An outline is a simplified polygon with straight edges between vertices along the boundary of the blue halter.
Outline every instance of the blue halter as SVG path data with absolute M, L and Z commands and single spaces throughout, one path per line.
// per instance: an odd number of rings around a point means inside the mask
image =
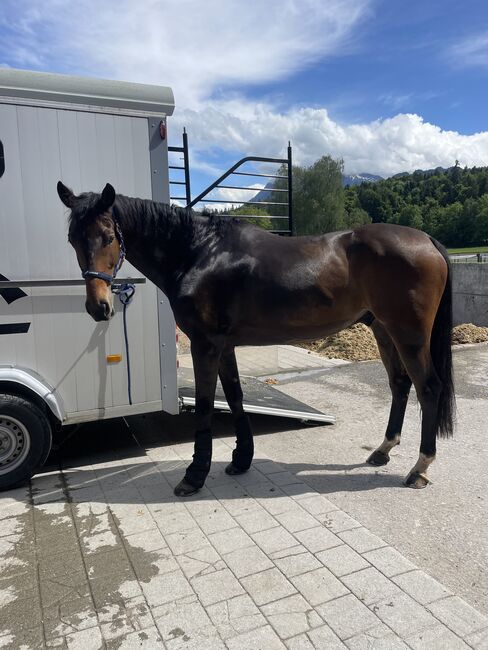
M 123 306 L 123 322 L 127 367 L 128 397 L 129 404 L 132 405 L 131 372 L 130 365 L 129 346 L 126 311 L 128 306 L 131 302 L 135 292 L 135 285 L 130 283 L 114 286 L 114 282 L 117 274 L 121 267 L 126 255 L 126 250 L 123 235 L 115 214 L 115 205 L 112 208 L 112 217 L 114 225 L 114 229 L 119 242 L 119 256 L 112 275 L 103 272 L 88 270 L 82 273 L 83 279 L 94 278 L 101 279 L 108 283 L 113 293 L 118 295 L 119 299 Z
M 116 276 L 122 265 L 126 255 L 126 251 L 124 239 L 118 222 L 115 216 L 115 206 L 112 207 L 112 216 L 114 227 L 119 243 L 119 256 L 112 275 L 102 272 L 92 270 L 88 270 L 82 273 L 82 277 L 85 279 L 91 278 L 95 278 L 103 280 L 112 286 L 116 277 Z

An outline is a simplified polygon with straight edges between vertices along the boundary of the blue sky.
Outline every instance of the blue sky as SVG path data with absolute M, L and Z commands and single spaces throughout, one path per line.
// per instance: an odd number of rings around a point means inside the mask
M 2 0 L 0 7 L 0 64 L 14 67 L 169 85 L 174 88 L 177 107 L 169 129 L 175 141 L 185 124 L 190 138 L 193 188 L 196 193 L 242 154 L 284 156 L 288 139 L 293 143 L 295 161 L 307 165 L 326 153 L 344 160 L 346 171 L 378 173 L 385 176 L 402 171 L 452 165 L 456 159 L 467 165 L 488 165 L 487 81 L 488 75 L 488 3 L 480 0 L 455 1 L 343 0 L 217 0 L 119 0 L 64 2 L 60 0 Z M 229 191 L 222 198 L 236 198 Z
M 487 129 L 488 71 L 488 2 L 472 0 L 462 3 L 458 0 L 428 1 L 411 0 L 404 2 L 387 2 L 371 3 L 371 11 L 354 33 L 354 40 L 349 49 L 325 60 L 320 60 L 286 79 L 268 83 L 264 89 L 261 85 L 249 86 L 246 91 L 250 98 L 260 99 L 265 95 L 274 98 L 283 110 L 292 105 L 326 107 L 333 119 L 343 123 L 360 123 L 393 116 L 400 112 L 414 112 L 442 128 L 468 134 Z M 475 65 L 469 58 L 469 51 L 456 53 L 454 46 L 484 34 L 484 63 Z
M 488 30 L 488 5 L 484 2 L 473 1 L 464 3 L 450 0 L 441 2 L 424 2 L 392 3 L 389 11 L 371 26 L 366 42 L 365 63 L 355 71 L 353 83 L 357 94 L 367 98 L 363 112 L 358 116 L 349 116 L 361 120 L 374 119 L 379 116 L 390 117 L 399 111 L 419 113 L 426 120 L 445 129 L 468 134 L 486 129 L 486 113 L 484 107 L 487 96 L 485 86 L 488 60 L 482 65 L 475 65 L 464 46 L 472 37 L 483 33 L 482 25 Z M 347 68 L 341 67 L 338 75 L 347 75 Z M 484 52 L 488 54 L 487 42 Z

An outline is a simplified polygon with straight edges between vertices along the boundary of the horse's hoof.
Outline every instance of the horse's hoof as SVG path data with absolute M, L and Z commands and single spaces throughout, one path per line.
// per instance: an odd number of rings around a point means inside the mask
M 408 487 L 415 489 L 422 489 L 426 487 L 431 483 L 427 476 L 418 472 L 412 472 L 405 478 L 404 484 Z
M 183 478 L 178 485 L 174 489 L 174 495 L 180 497 L 187 497 L 196 493 L 201 489 L 194 486 L 189 483 Z
M 225 473 L 229 475 L 238 475 L 243 474 L 249 470 L 247 469 L 242 469 L 237 467 L 232 464 L 234 463 L 231 463 L 227 465 L 225 469 Z
M 389 455 L 386 454 L 379 450 L 375 450 L 368 458 L 366 462 L 371 465 L 376 466 L 382 466 L 388 463 L 390 459 Z

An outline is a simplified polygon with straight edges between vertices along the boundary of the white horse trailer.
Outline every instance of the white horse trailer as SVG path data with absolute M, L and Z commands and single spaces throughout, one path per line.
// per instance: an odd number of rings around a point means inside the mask
M 175 322 L 166 296 L 125 261 L 121 282 L 128 278 L 138 287 L 127 313 L 131 361 L 132 405 L 128 399 L 128 383 L 121 306 L 111 324 L 95 324 L 85 313 L 85 288 L 73 250 L 67 243 L 66 210 L 57 197 L 56 184 L 60 178 L 78 192 L 98 190 L 108 181 L 127 195 L 169 202 L 166 118 L 174 112 L 174 100 L 171 88 L 3 69 L 0 73 L 0 388 L 0 487 L 6 487 L 28 478 L 45 461 L 51 445 L 51 429 L 55 423 L 66 424 L 160 410 L 176 414 L 179 410 L 176 369 Z
M 168 301 L 159 289 L 125 261 L 118 283 L 129 281 L 138 287 L 126 315 L 130 341 L 131 401 L 128 396 L 128 372 L 121 305 L 117 303 L 117 315 L 109 323 L 96 323 L 85 314 L 85 286 L 72 247 L 67 244 L 66 210 L 57 196 L 56 185 L 59 178 L 76 192 L 100 190 L 108 181 L 123 194 L 169 203 L 168 150 L 166 120 L 175 110 L 171 88 L 6 69 L 0 69 L 0 490 L 25 481 L 44 463 L 51 448 L 52 431 L 58 426 L 161 410 L 176 415 L 182 406 L 195 404 L 188 382 L 178 394 L 177 353 L 174 318 Z M 311 409 L 297 410 L 297 401 L 287 407 L 282 393 L 273 414 L 330 422 L 334 419 Z M 271 412 L 272 398 L 265 399 L 249 405 L 249 412 Z M 217 398 L 216 407 L 225 409 L 225 400 Z

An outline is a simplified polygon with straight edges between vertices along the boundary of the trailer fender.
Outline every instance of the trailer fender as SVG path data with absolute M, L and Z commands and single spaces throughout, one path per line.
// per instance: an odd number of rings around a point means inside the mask
M 0 365 L 0 393 L 4 388 L 7 392 L 8 387 L 16 386 L 21 386 L 31 393 L 37 395 L 48 407 L 51 412 L 57 419 L 61 423 L 65 422 L 66 416 L 64 405 L 61 397 L 51 385 L 33 370 L 10 365 Z

